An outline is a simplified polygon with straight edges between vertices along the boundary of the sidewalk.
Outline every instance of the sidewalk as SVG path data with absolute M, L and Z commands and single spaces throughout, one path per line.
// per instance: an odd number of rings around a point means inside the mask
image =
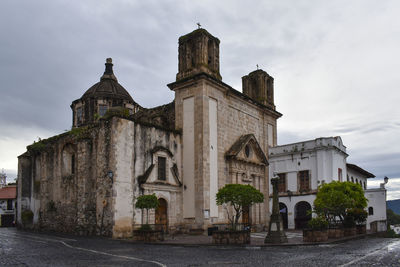
M 307 242 L 303 242 L 303 236 L 301 230 L 286 230 L 285 233 L 288 239 L 288 243 L 276 244 L 265 244 L 264 242 L 265 236 L 268 234 L 265 232 L 255 233 L 251 233 L 251 243 L 247 245 L 241 245 L 247 247 L 259 247 L 282 246 L 293 246 L 312 245 L 331 244 L 344 242 L 349 240 L 358 239 L 364 238 L 368 236 L 373 235 L 373 233 L 369 233 L 365 234 L 334 239 L 330 239 L 325 242 L 313 243 Z M 166 235 L 164 241 L 153 243 L 152 244 L 158 245 L 162 244 L 167 245 L 198 246 L 236 246 L 234 245 L 217 245 L 212 243 L 212 237 L 205 235 L 195 235 L 183 234 L 174 236 L 170 235 Z

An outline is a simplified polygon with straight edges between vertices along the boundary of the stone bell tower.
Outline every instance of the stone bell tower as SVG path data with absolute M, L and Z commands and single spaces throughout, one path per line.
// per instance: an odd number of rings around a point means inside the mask
M 219 80 L 222 80 L 219 69 L 219 39 L 213 36 L 204 29 L 200 28 L 192 32 L 179 38 L 179 63 L 178 72 L 176 78 L 177 81 L 181 80 L 199 73 L 206 73 Z
M 260 69 L 252 72 L 247 75 L 242 77 L 242 83 L 243 93 L 251 98 L 256 101 L 262 104 L 275 110 L 274 99 L 274 81 L 273 77 L 266 72 Z

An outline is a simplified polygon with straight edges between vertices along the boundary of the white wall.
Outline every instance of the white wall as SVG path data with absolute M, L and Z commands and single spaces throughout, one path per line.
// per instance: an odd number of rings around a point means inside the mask
M 183 214 L 184 218 L 195 218 L 195 193 L 194 170 L 195 165 L 194 162 L 194 98 L 192 97 L 183 100 L 183 162 L 183 182 L 184 186 L 183 197 Z
M 283 203 L 287 206 L 288 212 L 288 229 L 295 229 L 295 208 L 296 204 L 302 201 L 308 202 L 310 205 L 312 209 L 313 207 L 313 203 L 315 199 L 316 195 L 307 194 L 309 195 L 295 196 L 290 197 L 292 198 L 286 197 L 279 197 L 279 202 Z M 270 209 L 272 213 L 272 208 L 273 202 L 271 197 L 270 204 Z
M 210 182 L 210 189 L 209 193 L 210 203 L 210 217 L 218 217 L 218 207 L 216 203 L 216 196 L 218 189 L 218 133 L 217 131 L 218 127 L 217 122 L 218 108 L 218 104 L 215 99 L 209 98 L 209 128 L 210 134 L 209 132 L 210 138 L 210 178 L 209 176 Z
M 370 223 L 376 221 L 382 221 L 387 220 L 386 211 L 386 191 L 387 190 L 378 188 L 376 189 L 369 189 L 365 190 L 365 196 L 368 200 L 367 212 L 369 207 L 373 207 L 373 215 L 369 215 L 367 219 L 367 229 L 370 229 Z

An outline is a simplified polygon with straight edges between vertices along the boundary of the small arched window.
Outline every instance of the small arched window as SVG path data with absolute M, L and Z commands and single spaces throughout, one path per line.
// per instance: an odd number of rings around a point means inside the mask
M 368 215 L 373 215 L 374 214 L 373 207 L 369 207 L 368 210 Z

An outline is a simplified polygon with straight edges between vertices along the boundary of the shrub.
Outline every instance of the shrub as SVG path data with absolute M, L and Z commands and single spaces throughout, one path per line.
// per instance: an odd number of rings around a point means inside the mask
M 47 211 L 49 212 L 53 212 L 57 211 L 57 209 L 54 201 L 52 200 L 50 200 L 47 204 Z
M 348 216 L 354 217 L 353 218 L 354 220 L 357 225 L 363 225 L 367 221 L 368 213 L 364 209 L 358 208 L 352 208 L 347 211 Z
M 349 182 L 340 182 L 335 181 L 319 186 L 316 198 L 314 202 L 314 210 L 319 216 L 323 216 L 326 220 L 330 221 L 334 221 L 338 218 L 344 224 L 345 217 L 348 216 L 347 212 L 353 209 L 365 209 L 367 205 L 367 200 L 364 195 L 364 191 L 360 185 Z M 359 212 L 360 217 L 359 218 L 361 222 L 363 216 L 362 212 Z M 352 214 L 351 216 L 354 221 L 354 217 Z
M 139 230 L 144 231 L 151 231 L 152 230 L 150 225 L 148 224 L 143 224 L 139 229 Z
M 351 228 L 356 226 L 356 223 L 353 216 L 351 215 L 346 215 L 344 218 L 343 222 L 343 226 L 346 228 Z
M 308 223 L 308 227 L 312 230 L 324 230 L 328 229 L 329 224 L 327 220 L 321 217 L 315 217 L 317 218 L 312 218 Z
M 21 219 L 24 225 L 25 224 L 31 224 L 33 221 L 33 215 L 34 215 L 32 211 L 30 210 L 23 210 L 21 213 Z

